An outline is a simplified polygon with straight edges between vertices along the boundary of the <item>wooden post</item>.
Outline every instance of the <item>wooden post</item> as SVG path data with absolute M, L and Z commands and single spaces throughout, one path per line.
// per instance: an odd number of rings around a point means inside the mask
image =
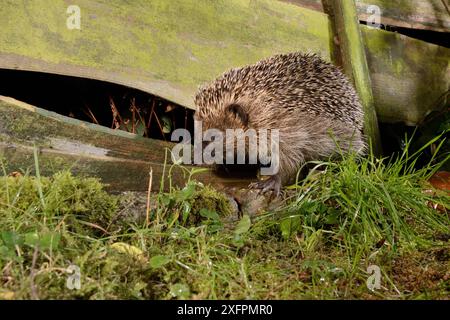
M 364 124 L 364 130 L 366 135 L 370 140 L 373 151 L 375 155 L 382 155 L 382 150 L 380 136 L 371 83 L 367 61 L 363 42 L 360 29 L 356 6 L 354 0 L 331 0 L 336 30 L 339 42 L 341 55 L 344 71 L 353 81 L 363 106 L 365 115 Z

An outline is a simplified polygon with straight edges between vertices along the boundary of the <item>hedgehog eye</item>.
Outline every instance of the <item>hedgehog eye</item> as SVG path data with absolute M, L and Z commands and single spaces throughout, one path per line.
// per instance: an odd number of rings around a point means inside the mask
M 226 107 L 226 111 L 229 112 L 237 118 L 240 119 L 244 126 L 247 126 L 248 122 L 248 115 L 244 110 L 241 105 L 237 104 L 231 104 Z

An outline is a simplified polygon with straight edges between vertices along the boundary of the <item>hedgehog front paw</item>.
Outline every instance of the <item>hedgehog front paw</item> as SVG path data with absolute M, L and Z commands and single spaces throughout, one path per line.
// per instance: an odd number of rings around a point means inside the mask
M 250 189 L 261 189 L 261 192 L 264 193 L 271 191 L 277 196 L 279 196 L 281 192 L 281 180 L 280 176 L 276 175 L 274 175 L 269 178 L 263 181 L 252 183 L 249 186 Z

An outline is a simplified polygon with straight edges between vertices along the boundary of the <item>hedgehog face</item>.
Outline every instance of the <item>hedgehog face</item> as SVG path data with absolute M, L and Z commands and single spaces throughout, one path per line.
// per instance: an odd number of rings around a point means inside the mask
M 202 126 L 202 135 L 204 135 L 206 131 L 213 129 L 218 131 L 222 134 L 223 150 L 237 150 L 237 144 L 239 140 L 242 140 L 239 135 L 232 139 L 227 139 L 227 130 L 238 130 L 241 132 L 246 132 L 249 124 L 249 117 L 247 113 L 241 105 L 234 103 L 228 105 L 224 108 L 214 109 L 214 112 L 209 112 L 204 109 L 200 108 L 198 112 L 195 113 L 194 118 L 196 121 L 200 121 Z M 203 141 L 203 149 L 207 147 L 211 142 L 207 141 Z M 246 143 L 244 152 L 248 154 L 248 147 Z M 225 163 L 225 153 L 223 160 Z
M 229 129 L 237 129 L 235 128 L 243 129 L 247 128 L 249 123 L 249 118 L 248 114 L 241 105 L 237 104 L 229 104 L 225 109 L 226 116 L 230 122 L 231 123 L 229 124 L 234 126 Z
M 225 133 L 227 129 L 240 129 L 247 130 L 249 122 L 249 117 L 242 106 L 238 104 L 231 104 L 220 110 L 216 110 L 210 113 L 204 112 L 200 109 L 199 111 L 195 113 L 194 118 L 197 121 L 201 121 L 203 130 L 205 131 L 209 129 L 216 129 L 221 131 Z

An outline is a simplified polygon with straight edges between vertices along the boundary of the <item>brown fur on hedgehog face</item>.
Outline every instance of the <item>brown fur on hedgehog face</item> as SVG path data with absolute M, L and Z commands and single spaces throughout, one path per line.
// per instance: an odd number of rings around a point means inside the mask
M 249 116 L 242 105 L 234 103 L 228 104 L 225 108 L 217 109 L 221 111 L 216 114 L 212 115 L 206 114 L 202 114 L 198 112 L 195 113 L 194 118 L 197 121 L 201 121 L 202 125 L 203 131 L 210 129 L 215 129 L 219 130 L 224 133 L 228 129 L 240 129 L 247 130 L 249 123 Z
M 227 150 L 227 144 L 236 154 L 238 140 L 233 138 L 230 142 L 226 138 L 226 130 L 230 129 L 233 130 L 239 129 L 243 130 L 244 134 L 249 127 L 249 115 L 241 104 L 233 103 L 228 105 L 212 117 L 197 112 L 194 116 L 194 120 L 202 122 L 202 128 L 203 132 L 210 129 L 215 129 L 220 131 L 223 135 L 224 163 L 225 161 L 225 150 Z M 245 156 L 247 160 L 249 149 L 248 140 L 245 140 Z M 204 148 L 211 142 L 203 142 L 203 148 Z M 233 157 L 237 157 L 235 153 Z

